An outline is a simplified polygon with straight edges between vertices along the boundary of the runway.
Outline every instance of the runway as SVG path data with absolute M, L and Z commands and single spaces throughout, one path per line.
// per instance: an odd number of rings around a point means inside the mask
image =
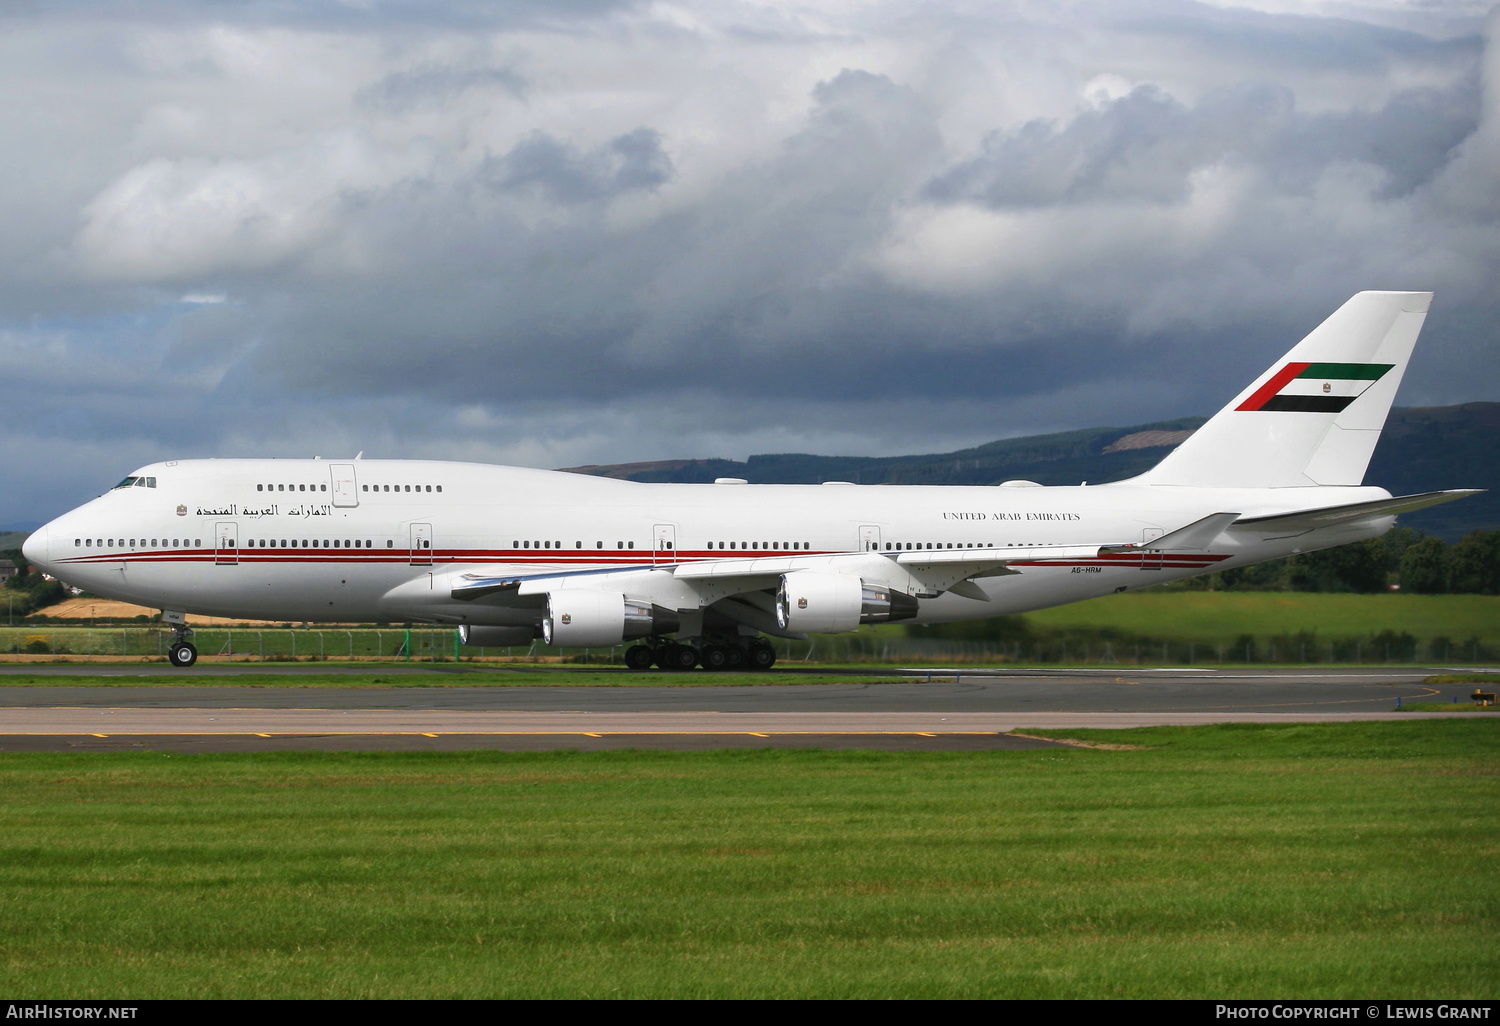
M 919 667 L 890 678 L 846 670 L 825 684 L 766 685 L 713 687 L 659 686 L 505 687 L 503 672 L 445 673 L 417 668 L 378 672 L 403 683 L 384 687 L 298 687 L 298 674 L 326 674 L 330 668 L 281 668 L 289 686 L 174 685 L 100 686 L 85 681 L 161 675 L 156 667 L 56 667 L 59 685 L 0 687 L 0 751 L 101 749 L 125 746 L 207 751 L 321 747 L 387 749 L 643 747 L 698 748 L 792 745 L 801 747 L 970 748 L 1017 747 L 1014 731 L 1222 723 L 1326 722 L 1462 715 L 1398 713 L 1398 703 L 1451 697 L 1419 681 L 1436 668 L 1205 670 L 1198 668 L 982 671 Z

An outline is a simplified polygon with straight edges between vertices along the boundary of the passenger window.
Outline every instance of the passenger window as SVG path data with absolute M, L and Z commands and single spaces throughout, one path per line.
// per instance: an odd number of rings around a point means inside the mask
M 257 491 L 260 492 L 264 490 L 264 486 L 262 484 L 258 484 L 257 487 Z
M 443 486 L 439 485 L 436 488 L 437 492 L 442 492 L 442 487 Z

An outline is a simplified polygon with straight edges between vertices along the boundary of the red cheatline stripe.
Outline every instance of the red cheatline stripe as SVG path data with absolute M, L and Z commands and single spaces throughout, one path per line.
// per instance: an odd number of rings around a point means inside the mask
M 1257 411 L 1269 399 L 1279 393 L 1282 388 L 1312 365 L 1306 362 L 1294 362 L 1287 364 L 1258 389 L 1246 400 L 1235 409 L 1239 411 Z

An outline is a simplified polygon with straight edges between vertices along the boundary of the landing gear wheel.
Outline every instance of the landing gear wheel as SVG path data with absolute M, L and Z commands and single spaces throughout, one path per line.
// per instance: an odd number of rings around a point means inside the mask
M 769 670 L 776 663 L 776 654 L 774 648 L 764 643 L 751 645 L 748 658 L 750 668 L 757 671 Z
M 698 664 L 698 655 L 694 649 L 685 645 L 671 645 L 662 655 L 661 665 L 665 669 L 670 669 L 676 671 L 690 671 Z
M 729 667 L 729 653 L 724 647 L 717 645 L 710 645 L 703 648 L 701 655 L 701 662 L 704 669 L 710 671 L 720 671 Z
M 726 649 L 726 668 L 733 670 L 737 670 L 744 667 L 746 660 L 746 656 L 744 650 L 736 644 Z
M 197 660 L 198 654 L 195 646 L 187 642 L 182 642 L 169 647 L 169 659 L 172 665 L 181 668 L 191 667 Z
M 625 666 L 633 671 L 643 671 L 648 669 L 653 665 L 654 655 L 651 649 L 644 645 L 634 645 L 627 648 L 624 657 Z

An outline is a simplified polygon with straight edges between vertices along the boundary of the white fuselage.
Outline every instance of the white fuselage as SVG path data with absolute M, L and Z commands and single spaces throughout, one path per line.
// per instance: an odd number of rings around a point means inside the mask
M 158 463 L 133 472 L 138 483 L 114 489 L 46 525 L 27 542 L 26 555 L 56 577 L 99 595 L 174 611 L 243 618 L 337 622 L 406 621 L 508 625 L 534 624 L 540 613 L 523 605 L 452 599 L 449 584 L 467 575 L 527 575 L 595 569 L 609 572 L 610 588 L 639 594 L 670 609 L 707 608 L 728 592 L 676 580 L 670 571 L 687 563 L 737 561 L 769 571 L 863 560 L 874 577 L 893 565 L 892 554 L 920 550 L 1031 548 L 1075 544 L 1143 544 L 1221 510 L 1250 517 L 1385 498 L 1390 494 L 1376 487 L 1225 489 L 1123 483 L 1079 487 L 645 484 L 565 473 L 464 463 L 396 460 L 195 460 Z M 914 623 L 975 619 L 1054 605 L 1376 536 L 1393 522 L 1388 519 L 1285 537 L 1232 541 L 1203 552 L 1036 559 L 1014 563 L 1009 574 L 975 578 L 979 592 L 923 597 Z

